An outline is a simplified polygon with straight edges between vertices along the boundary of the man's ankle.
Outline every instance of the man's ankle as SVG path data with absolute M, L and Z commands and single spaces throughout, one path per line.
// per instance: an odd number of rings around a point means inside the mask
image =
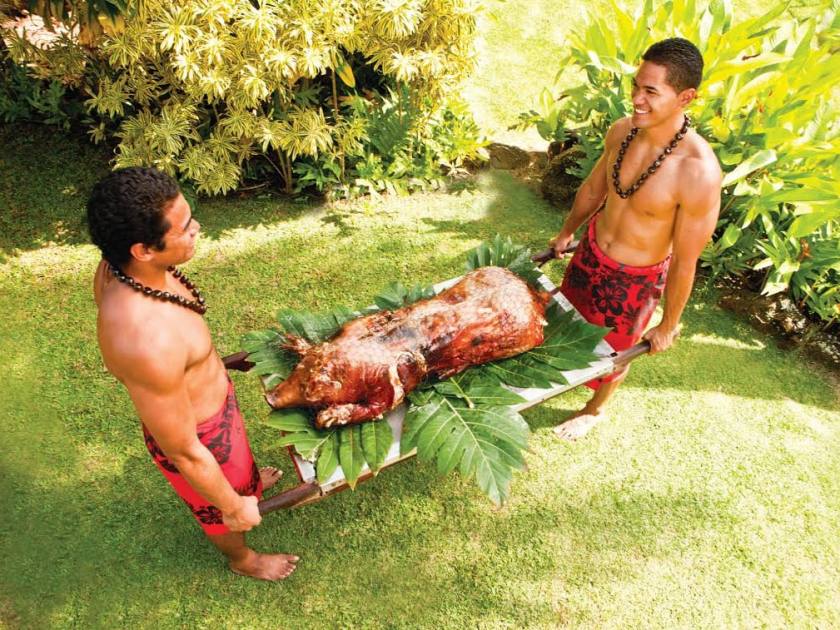
M 255 551 L 247 547 L 232 553 L 226 554 L 229 562 L 232 565 L 238 565 L 247 564 L 253 562 L 258 555 Z

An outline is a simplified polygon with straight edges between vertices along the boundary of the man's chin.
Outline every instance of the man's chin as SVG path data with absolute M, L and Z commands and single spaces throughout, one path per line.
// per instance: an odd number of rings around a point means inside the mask
M 631 118 L 632 124 L 634 127 L 638 127 L 643 128 L 649 126 L 651 117 L 649 113 L 643 114 L 634 113 Z

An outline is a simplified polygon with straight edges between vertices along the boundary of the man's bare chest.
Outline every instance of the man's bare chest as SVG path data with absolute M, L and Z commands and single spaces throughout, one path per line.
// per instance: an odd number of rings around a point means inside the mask
M 98 316 L 98 332 L 100 344 L 106 362 L 121 363 L 123 359 L 141 355 L 160 356 L 162 361 L 173 354 L 180 357 L 186 369 L 203 362 L 214 352 L 209 330 L 202 316 L 180 305 L 160 301 L 148 296 L 128 293 L 119 287 L 113 287 L 114 290 L 121 291 L 121 295 L 109 295 L 112 287 L 108 287 Z
M 608 201 L 610 205 L 627 204 L 636 212 L 653 217 L 665 218 L 672 215 L 679 204 L 680 169 L 681 159 L 676 156 L 669 156 L 657 167 L 653 167 L 653 158 L 643 152 L 632 154 L 628 151 L 621 163 L 618 174 L 619 184 L 624 191 L 639 181 L 644 173 L 646 176 L 632 195 L 625 200 L 618 195 L 613 182 L 613 168 L 616 163 L 617 151 L 612 151 L 609 156 L 608 169 Z
M 180 312 L 173 313 L 168 318 L 168 324 L 177 332 L 187 356 L 187 368 L 200 363 L 213 353 L 213 346 L 209 330 L 203 317 L 192 311 L 172 304 L 167 306 L 178 308 Z

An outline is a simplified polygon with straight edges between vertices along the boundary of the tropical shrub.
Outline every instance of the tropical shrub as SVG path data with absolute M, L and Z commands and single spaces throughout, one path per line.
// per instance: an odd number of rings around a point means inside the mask
M 521 115 L 522 125 L 534 124 L 546 140 L 562 140 L 573 134 L 580 144 L 580 159 L 575 175 L 585 178 L 602 151 L 605 132 L 614 121 L 630 113 L 630 82 L 643 52 L 654 41 L 677 35 L 695 42 L 707 62 L 699 95 L 691 109 L 698 131 L 710 141 L 725 172 L 722 210 L 714 240 L 702 255 L 702 264 L 716 274 L 740 273 L 753 269 L 763 274 L 763 292 L 770 295 L 789 289 L 793 297 L 828 323 L 840 317 L 840 164 L 840 122 L 837 105 L 837 87 L 840 83 L 840 20 L 836 3 L 823 2 L 798 17 L 783 3 L 776 3 L 765 15 L 736 23 L 726 2 L 715 0 L 707 4 L 693 0 L 668 0 L 657 7 L 649 0 L 636 16 L 613 4 L 611 17 L 588 16 L 586 29 L 571 34 L 569 50 L 559 67 L 583 71 L 586 81 L 555 96 L 545 89 L 538 110 Z
M 0 121 L 7 122 L 26 121 L 39 122 L 60 126 L 66 129 L 83 115 L 83 108 L 76 98 L 69 94 L 67 88 L 57 80 L 42 80 L 29 76 L 25 69 L 10 61 L 4 50 L 0 49 Z
M 116 166 L 153 165 L 194 183 L 200 193 L 219 194 L 235 189 L 246 177 L 274 170 L 288 192 L 309 185 L 318 188 L 338 187 L 346 191 L 393 188 L 393 180 L 429 182 L 441 176 L 441 167 L 452 168 L 481 149 L 478 134 L 457 104 L 446 114 L 447 95 L 472 67 L 476 10 L 470 0 L 387 0 L 379 3 L 360 0 L 260 0 L 191 0 L 175 3 L 158 0 L 140 0 L 126 3 L 124 26 L 106 31 L 97 50 L 74 52 L 85 60 L 72 77 L 63 63 L 62 82 L 80 81 L 88 93 L 87 107 L 99 118 L 90 134 L 98 142 L 113 134 L 118 140 Z M 53 77 L 61 71 L 43 60 L 45 53 L 17 39 L 10 47 L 19 62 L 50 68 Z M 57 64 L 69 53 L 63 49 L 50 60 Z

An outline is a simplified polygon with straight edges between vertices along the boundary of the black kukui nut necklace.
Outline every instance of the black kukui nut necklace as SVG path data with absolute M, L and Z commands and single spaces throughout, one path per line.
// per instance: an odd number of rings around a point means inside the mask
M 173 266 L 167 268 L 191 293 L 195 299 L 189 300 L 183 296 L 174 294 L 167 291 L 153 289 L 144 285 L 133 278 L 123 273 L 120 269 L 109 263 L 109 270 L 118 280 L 133 289 L 147 296 L 174 303 L 192 310 L 201 315 L 205 313 L 207 309 L 205 302 L 199 291 L 191 281 L 179 270 Z
M 691 124 L 690 118 L 684 114 L 684 123 L 669 144 L 663 151 L 643 173 L 639 177 L 637 181 L 624 191 L 620 186 L 619 173 L 622 161 L 629 145 L 640 129 L 634 126 L 621 144 L 612 172 L 613 178 L 613 183 L 617 193 L 622 199 L 626 199 L 636 192 L 647 179 L 659 168 L 666 157 L 670 155 L 679 142 L 684 138 Z

